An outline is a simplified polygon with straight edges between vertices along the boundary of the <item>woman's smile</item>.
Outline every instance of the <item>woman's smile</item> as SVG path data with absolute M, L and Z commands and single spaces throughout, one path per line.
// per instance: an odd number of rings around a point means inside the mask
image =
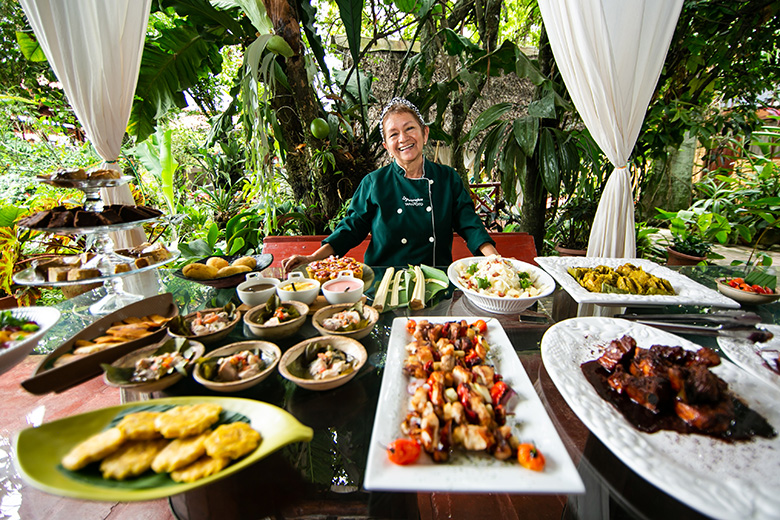
M 413 115 L 407 112 L 389 114 L 384 122 L 383 129 L 385 133 L 384 146 L 390 154 L 407 172 L 410 176 L 417 177 L 422 173 L 422 147 L 425 143 L 428 133 L 428 128 L 420 125 Z

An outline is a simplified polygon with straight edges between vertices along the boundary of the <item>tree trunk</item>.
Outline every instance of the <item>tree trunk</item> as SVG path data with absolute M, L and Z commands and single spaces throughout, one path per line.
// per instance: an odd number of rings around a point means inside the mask
M 360 147 L 355 145 L 345 149 L 315 138 L 308 129 L 310 122 L 324 114 L 312 86 L 309 82 L 304 58 L 299 16 L 294 5 L 286 0 L 263 0 L 274 27 L 275 33 L 284 38 L 295 54 L 281 63 L 288 79 L 290 90 L 277 83 L 271 103 L 288 149 L 284 164 L 288 181 L 296 201 L 309 208 L 307 216 L 313 223 L 315 233 L 327 233 L 327 223 L 337 215 L 343 205 L 352 195 L 363 176 L 375 168 L 375 162 L 361 153 Z M 331 151 L 336 167 L 326 160 L 321 161 L 319 169 L 314 159 L 316 151 Z
M 543 254 L 544 240 L 546 230 L 545 225 L 548 193 L 543 184 L 537 158 L 537 152 L 527 159 L 525 175 L 525 191 L 523 195 L 523 204 L 521 208 L 521 216 L 520 229 L 532 235 L 539 255 Z M 552 77 L 553 69 L 555 62 L 544 27 L 543 25 L 540 37 L 538 60 L 541 72 L 547 77 Z M 549 119 L 542 119 L 540 127 L 557 127 L 557 121 Z M 539 99 L 543 94 L 541 87 L 536 87 L 534 94 L 534 99 Z

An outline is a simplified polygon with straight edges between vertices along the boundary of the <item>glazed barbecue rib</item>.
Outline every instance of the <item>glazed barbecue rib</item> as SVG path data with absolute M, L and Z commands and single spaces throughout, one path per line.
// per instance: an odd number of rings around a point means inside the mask
M 636 343 L 631 337 L 625 336 L 612 341 L 597 362 L 611 374 L 606 381 L 615 392 L 627 395 L 634 402 L 655 413 L 673 410 L 680 418 L 692 427 L 707 433 L 718 433 L 726 431 L 735 419 L 733 401 L 726 382 L 708 369 L 721 363 L 717 353 L 706 347 L 694 352 L 678 347 L 655 345 L 648 349 L 637 348 Z

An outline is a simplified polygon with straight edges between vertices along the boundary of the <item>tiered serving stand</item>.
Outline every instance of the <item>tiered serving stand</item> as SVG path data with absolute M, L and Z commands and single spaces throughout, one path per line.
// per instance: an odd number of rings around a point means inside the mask
M 131 229 L 146 223 L 157 221 L 165 217 L 161 216 L 152 218 L 117 224 L 87 227 L 29 228 L 40 232 L 85 235 L 94 235 L 94 249 L 96 256 L 81 267 L 98 269 L 103 275 L 82 280 L 50 282 L 39 274 L 33 266 L 15 274 L 13 278 L 14 282 L 21 285 L 52 287 L 91 284 L 103 282 L 107 295 L 89 307 L 92 315 L 102 315 L 111 313 L 133 302 L 141 300 L 145 297 L 125 291 L 122 277 L 137 274 L 157 268 L 176 259 L 179 255 L 178 251 L 171 251 L 171 257 L 161 262 L 119 273 L 114 272 L 116 264 L 132 263 L 135 258 L 121 256 L 114 251 L 114 245 L 109 233 Z M 40 182 L 63 188 L 74 188 L 85 192 L 84 210 L 99 213 L 103 208 L 103 203 L 100 197 L 100 188 L 122 186 L 131 180 L 131 176 L 123 176 L 117 179 L 55 180 L 38 177 Z

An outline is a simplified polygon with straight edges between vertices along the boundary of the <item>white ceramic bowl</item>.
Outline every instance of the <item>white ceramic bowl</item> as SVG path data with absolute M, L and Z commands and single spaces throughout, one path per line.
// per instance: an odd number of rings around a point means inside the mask
M 214 351 L 205 356 L 205 358 L 217 358 L 230 356 L 240 351 L 257 349 L 261 351 L 260 355 L 266 365 L 262 371 L 251 378 L 229 382 L 220 382 L 207 379 L 201 374 L 201 364 L 197 365 L 193 371 L 193 376 L 196 381 L 211 390 L 226 393 L 242 391 L 257 385 L 268 377 L 276 367 L 281 357 L 281 351 L 275 344 L 265 341 L 244 341 L 225 346 Z
M 313 303 L 320 291 L 320 282 L 314 279 L 305 277 L 302 272 L 294 271 L 288 274 L 288 279 L 278 284 L 276 290 L 279 297 L 282 302 L 297 301 L 309 305 Z M 298 288 L 305 285 L 307 288 L 304 289 L 292 290 L 293 284 Z
M 333 305 L 338 304 L 355 303 L 361 299 L 364 289 L 364 281 L 354 276 L 352 271 L 341 271 L 336 278 L 323 283 L 321 287 L 323 295 L 328 302 Z
M 279 283 L 279 279 L 263 277 L 259 272 L 253 272 L 246 275 L 246 280 L 237 286 L 237 295 L 242 302 L 250 307 L 254 307 L 266 303 L 271 296 L 276 292 L 276 287 Z M 249 289 L 254 286 L 262 285 L 267 284 L 271 286 L 265 289 L 250 291 Z
M 717 286 L 719 291 L 726 296 L 742 304 L 757 305 L 771 303 L 780 299 L 780 294 L 763 294 L 753 293 L 729 286 L 725 281 L 727 279 L 717 280 Z
M 379 314 L 376 309 L 368 305 L 363 305 L 363 310 L 364 316 L 368 315 L 368 325 L 363 328 L 346 332 L 338 332 L 327 329 L 322 324 L 325 319 L 330 317 L 337 313 L 350 308 L 354 304 L 339 304 L 325 307 L 315 312 L 312 318 L 312 324 L 322 335 L 331 335 L 341 337 L 347 337 L 358 340 L 367 336 L 374 328 L 379 318 Z
M 103 377 L 104 381 L 107 385 L 133 391 L 150 393 L 162 390 L 180 381 L 185 376 L 177 371 L 154 381 L 134 383 L 123 383 L 114 381 L 109 377 L 107 372 L 103 372 Z M 166 336 L 162 341 L 134 351 L 120 358 L 111 365 L 121 367 L 130 367 L 135 366 L 136 361 L 152 355 L 165 342 L 172 338 Z M 185 368 L 186 371 L 191 370 L 196 360 L 204 354 L 205 350 L 205 346 L 201 343 L 197 341 L 189 340 L 190 347 L 194 349 L 194 352 Z
M 351 338 L 331 336 L 318 336 L 304 341 L 295 345 L 286 351 L 279 362 L 279 372 L 285 378 L 293 382 L 298 386 L 309 390 L 322 391 L 338 387 L 346 383 L 356 376 L 367 360 L 366 350 L 360 342 Z M 351 372 L 331 378 L 321 380 L 305 379 L 297 377 L 290 373 L 287 367 L 302 354 L 308 345 L 317 342 L 327 345 L 331 345 L 353 357 L 356 361 L 354 368 Z
M 478 307 L 487 311 L 499 314 L 512 314 L 519 313 L 528 308 L 536 301 L 551 294 L 555 288 L 555 280 L 542 269 L 531 264 L 506 257 L 518 271 L 528 272 L 532 281 L 541 291 L 537 296 L 516 298 L 485 295 L 465 287 L 459 282 L 456 265 L 467 265 L 484 260 L 486 257 L 468 257 L 453 262 L 449 267 L 447 273 L 451 282 L 466 295 L 469 300 Z
M 307 317 L 309 309 L 308 305 L 297 301 L 289 301 L 282 304 L 294 306 L 300 315 L 299 317 L 276 325 L 264 325 L 256 321 L 259 315 L 265 310 L 266 304 L 254 307 L 246 312 L 243 319 L 246 326 L 253 335 L 261 339 L 272 340 L 284 338 L 290 336 L 298 331 L 304 323 Z

